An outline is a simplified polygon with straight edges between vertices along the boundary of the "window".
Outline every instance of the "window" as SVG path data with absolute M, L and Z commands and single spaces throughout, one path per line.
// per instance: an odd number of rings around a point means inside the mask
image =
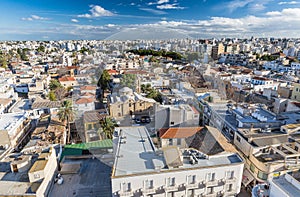
M 167 186 L 175 186 L 175 177 L 169 177 L 167 180 Z
M 229 179 L 235 178 L 234 177 L 234 171 L 227 171 L 226 174 L 226 178 Z
M 241 139 L 238 135 L 237 138 L 236 138 L 239 143 L 241 140 Z
M 232 191 L 233 186 L 231 185 L 233 184 L 227 184 L 226 187 L 226 191 Z
M 153 180 L 145 180 L 145 188 L 148 189 L 152 189 L 153 187 Z
M 215 173 L 207 173 L 207 177 L 206 175 L 207 179 L 207 181 L 214 181 L 215 179 Z
M 252 172 L 255 172 L 255 167 L 251 162 L 250 169 Z
M 174 125 L 174 122 L 169 123 L 172 125 Z
M 268 176 L 267 174 L 260 171 L 258 171 L 257 177 L 263 180 L 267 180 Z
M 188 184 L 195 184 L 196 182 L 196 175 L 189 175 L 188 178 Z
M 131 191 L 131 183 L 123 183 L 122 186 L 123 186 L 123 190 L 124 192 Z
M 92 128 L 92 124 L 88 124 L 88 130 L 91 130 Z
M 169 144 L 169 145 L 173 145 L 173 140 L 171 139 L 168 140 Z
M 207 194 L 213 194 L 214 190 L 214 187 L 208 187 L 207 190 Z
M 192 189 L 190 190 L 188 190 L 187 196 L 190 197 L 194 197 L 195 195 L 194 190 Z
M 40 178 L 40 175 L 38 174 L 34 174 L 34 178 L 36 179 Z
M 180 146 L 181 144 L 181 138 L 178 138 L 177 141 L 177 145 Z
M 142 106 L 142 103 L 140 103 L 140 106 Z
M 129 103 L 129 107 L 131 107 L 131 103 Z

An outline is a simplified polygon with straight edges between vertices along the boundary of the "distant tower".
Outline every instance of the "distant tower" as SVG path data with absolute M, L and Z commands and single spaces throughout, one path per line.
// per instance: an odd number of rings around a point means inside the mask
M 140 76 L 139 75 L 135 75 L 137 76 L 136 81 L 136 92 L 140 94 L 141 93 L 141 89 Z

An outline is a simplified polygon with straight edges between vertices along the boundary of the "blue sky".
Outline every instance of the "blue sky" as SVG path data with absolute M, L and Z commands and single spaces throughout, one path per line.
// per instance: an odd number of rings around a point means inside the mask
M 47 40 L 70 39 L 103 39 L 120 32 L 131 32 L 133 35 L 140 30 L 152 32 L 159 38 L 159 30 L 167 30 L 176 32 L 179 34 L 196 38 L 229 37 L 248 37 L 252 36 L 266 37 L 270 36 L 275 37 L 299 37 L 300 33 L 300 1 L 282 0 L 171 0 L 60 0 L 1 0 L 0 5 L 0 40 Z

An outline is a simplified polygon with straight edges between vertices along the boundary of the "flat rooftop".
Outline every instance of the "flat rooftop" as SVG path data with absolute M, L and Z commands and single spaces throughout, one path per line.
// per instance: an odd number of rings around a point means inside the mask
M 12 173 L 10 167 L 10 162 L 17 162 L 13 158 L 7 157 L 1 162 L 0 163 L 0 196 L 14 196 L 31 195 L 35 195 L 34 188 L 33 190 L 32 185 L 29 181 L 28 172 L 29 169 L 24 171 L 25 172 Z M 35 159 L 37 158 L 33 158 L 33 162 Z
M 288 181 L 286 180 L 285 176 L 280 176 L 282 177 L 272 179 L 272 181 L 273 183 L 287 194 L 288 194 L 289 197 L 299 197 L 300 191 L 300 189 L 296 187 Z
M 15 127 L 20 125 L 26 117 L 25 118 L 26 112 L 21 112 L 23 113 L 10 113 L 0 114 L 0 130 L 5 130 L 9 131 Z M 11 135 L 11 133 L 8 134 Z
M 177 168 L 168 168 L 167 165 L 166 159 L 164 155 L 161 150 L 157 150 L 153 144 L 152 140 L 149 136 L 148 132 L 146 128 L 142 126 L 136 127 L 121 127 L 115 128 L 119 133 L 118 149 L 116 155 L 113 172 L 112 176 L 123 176 L 135 174 L 146 173 L 155 173 L 159 168 L 161 172 L 169 170 L 183 170 L 189 168 L 197 168 L 214 167 L 244 162 L 238 155 L 234 153 L 222 152 L 218 154 L 198 159 L 196 163 L 191 163 L 189 155 L 183 155 L 187 150 L 181 150 L 182 154 L 179 154 L 181 159 L 180 166 Z M 195 150 L 193 151 L 200 155 L 204 154 L 196 150 Z M 178 158 L 178 155 L 174 155 L 174 159 Z M 173 159 L 167 158 L 168 161 Z
M 26 110 L 30 110 L 30 103 L 29 99 L 23 99 L 21 100 L 20 100 L 16 103 L 15 104 L 11 109 L 12 114 L 13 113 L 17 113 L 24 112 Z
M 69 197 L 73 197 L 71 196 L 78 197 L 111 197 L 111 177 L 110 179 L 111 171 L 111 167 L 110 167 L 99 160 L 90 158 L 76 159 L 68 159 L 68 158 L 64 160 L 64 163 L 69 164 L 80 164 L 80 168 L 78 173 L 74 174 L 63 174 L 62 176 L 64 180 L 62 185 L 54 184 L 48 195 L 50 197 L 64 196 Z

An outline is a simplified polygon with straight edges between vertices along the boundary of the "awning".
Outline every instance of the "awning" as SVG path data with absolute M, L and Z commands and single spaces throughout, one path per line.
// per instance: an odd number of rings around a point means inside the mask
M 243 173 L 243 177 L 242 182 L 245 187 L 251 182 L 255 179 L 254 178 L 253 175 L 248 171 L 250 170 L 245 169 Z

